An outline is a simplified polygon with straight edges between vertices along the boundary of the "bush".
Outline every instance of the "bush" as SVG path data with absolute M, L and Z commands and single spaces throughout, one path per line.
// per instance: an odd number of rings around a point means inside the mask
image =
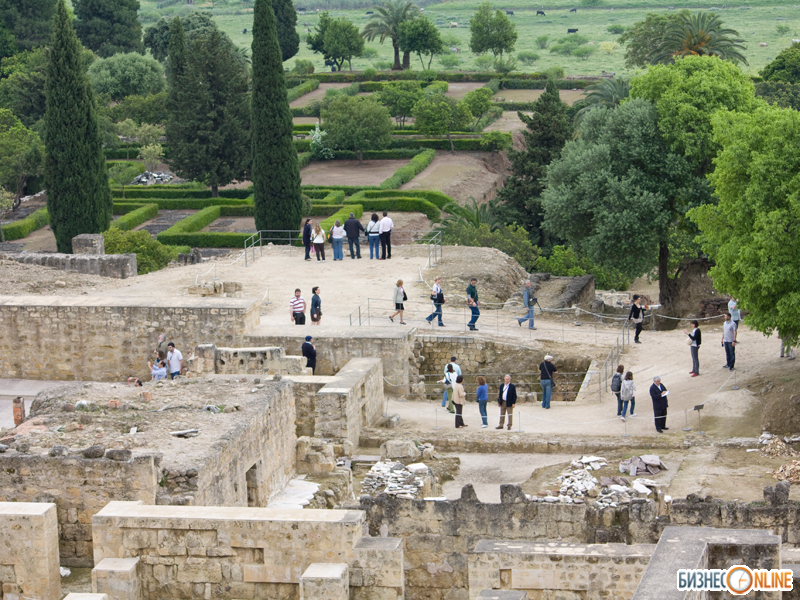
M 540 49 L 546 49 L 548 45 L 549 40 L 549 36 L 547 35 L 541 35 L 543 36 L 538 36 L 535 41 L 535 42 Z
M 21 239 L 26 237 L 31 233 L 46 226 L 49 222 L 49 215 L 45 207 L 36 211 L 25 218 L 2 226 L 6 241 L 11 241 Z
M 128 96 L 135 95 L 145 96 L 161 92 L 165 88 L 164 69 L 160 63 L 151 57 L 135 53 L 119 54 L 97 60 L 89 67 L 88 73 L 90 81 L 95 92 L 99 94 L 107 94 L 113 100 L 120 100 Z
M 528 234 L 523 227 L 514 225 L 502 226 L 493 231 L 488 224 L 483 223 L 478 228 L 459 224 L 449 224 L 443 230 L 443 243 L 449 245 L 457 245 L 473 247 L 491 247 L 504 252 L 519 262 L 526 271 L 533 272 L 539 249 L 531 243 Z
M 140 225 L 148 220 L 155 218 L 158 214 L 159 209 L 158 204 L 152 203 L 139 205 L 134 210 L 126 211 L 121 217 L 113 221 L 111 226 L 124 231 L 129 231 Z M 115 213 L 117 209 L 117 203 L 114 206 Z M 137 206 L 135 205 L 125 205 L 128 206 Z
M 602 289 L 626 290 L 630 284 L 630 279 L 626 277 L 617 271 L 604 269 L 593 264 L 589 259 L 579 256 L 573 249 L 562 246 L 554 246 L 549 257 L 540 256 L 529 271 L 548 272 L 557 276 L 582 276 L 588 274 L 594 274 L 596 287 Z
M 433 81 L 425 87 L 424 92 L 426 95 L 430 94 L 445 93 L 449 90 L 449 86 L 446 81 Z
M 378 73 L 376 69 L 372 67 L 367 67 L 369 68 L 364 69 L 362 73 L 364 78 L 370 80 L 376 78 Z M 369 58 L 365 56 L 366 52 L 362 54 L 362 57 Z M 368 90 L 363 90 L 366 91 Z
M 298 153 L 311 152 L 312 140 L 308 139 L 294 139 L 293 142 L 295 149 Z
M 497 120 L 502 116 L 503 110 L 500 106 L 492 105 L 485 115 L 476 123 L 475 130 L 476 132 L 480 132 L 486 127 Z
M 334 189 L 343 191 L 347 196 L 365 190 L 378 190 L 378 186 L 329 186 L 307 185 L 302 187 L 303 193 L 310 194 L 318 190 L 324 190 L 328 191 Z
M 456 54 L 446 54 L 439 57 L 438 62 L 446 69 L 456 69 L 461 63 L 461 61 Z
M 319 80 L 315 79 L 310 79 L 302 84 L 288 90 L 287 91 L 287 98 L 289 102 L 291 102 L 306 94 L 311 92 L 319 88 Z
M 565 75 L 565 71 L 562 67 L 554 66 L 556 67 L 551 67 L 544 72 L 544 75 L 548 78 L 559 80 L 563 79 Z
M 479 69 L 484 71 L 488 69 L 493 66 L 494 60 L 492 56 L 482 55 L 475 58 L 474 61 L 475 64 Z
M 426 69 L 416 73 L 416 79 L 423 81 L 433 81 L 437 79 L 437 72 L 431 69 Z
M 619 44 L 615 42 L 606 41 L 600 43 L 599 46 L 602 51 L 609 55 L 614 54 L 617 49 L 619 48 Z
M 494 131 L 492 132 L 484 133 L 480 141 L 481 148 L 488 151 L 495 152 L 509 148 L 512 142 L 510 134 Z
M 371 81 L 369 82 L 364 82 L 360 84 L 362 92 L 374 93 L 382 91 L 384 87 L 384 82 L 379 82 Z
M 159 199 L 211 199 L 212 195 L 211 190 L 194 190 L 169 186 L 165 188 L 161 188 L 155 186 L 132 186 L 125 189 L 126 198 Z M 253 194 L 252 188 L 219 190 L 220 197 L 213 199 L 217 204 L 237 204 L 236 200 L 244 200 Z M 122 198 L 121 188 L 112 188 L 112 198 Z
M 292 70 L 292 72 L 301 75 L 308 75 L 314 73 L 314 66 L 312 61 L 308 60 L 300 59 L 295 60 L 295 66 Z
M 607 30 L 608 32 L 615 35 L 620 35 L 624 33 L 626 28 L 622 25 L 618 24 L 613 24 L 609 26 L 608 25 Z
M 487 88 L 494 94 L 500 91 L 501 83 L 500 79 L 493 78 L 486 83 L 483 87 Z
M 314 101 L 309 104 L 305 106 L 297 107 L 291 107 L 290 109 L 293 117 L 320 117 L 321 103 L 318 101 Z
M 586 46 L 580 46 L 576 48 L 572 51 L 572 56 L 583 60 L 587 60 L 597 49 L 593 46 L 584 45 Z
M 495 71 L 504 75 L 507 75 L 511 72 L 517 69 L 517 63 L 515 59 L 510 56 L 504 57 L 506 58 L 500 57 L 495 58 L 494 63 L 493 63 Z
M 399 168 L 393 175 L 381 183 L 379 189 L 396 189 L 411 180 L 431 163 L 435 156 L 435 150 L 425 150 L 411 159 L 409 164 Z
M 531 65 L 540 59 L 540 55 L 534 52 L 530 51 L 524 51 L 517 54 L 517 58 L 522 64 L 527 65 Z
M 179 249 L 166 246 L 152 238 L 148 232 L 143 230 L 137 231 L 123 231 L 113 226 L 112 228 L 103 233 L 106 254 L 119 254 L 134 253 L 137 257 L 137 271 L 140 275 L 159 270 L 168 265 L 170 261 L 177 259 Z
M 385 150 L 364 151 L 362 158 L 365 160 L 381 160 L 404 159 L 409 159 L 418 155 L 422 149 L 419 144 L 415 144 L 413 140 L 401 140 L 409 143 L 407 145 L 412 147 L 401 147 L 393 149 Z M 334 152 L 334 158 L 338 160 L 353 160 L 358 158 L 357 152 L 341 150 Z M 438 142 L 442 140 L 427 140 L 430 141 Z
M 391 69 L 393 65 L 393 61 L 377 61 L 373 63 L 373 67 L 379 71 L 385 71 Z
M 310 152 L 303 152 L 298 154 L 298 168 L 300 169 L 309 165 L 314 155 Z

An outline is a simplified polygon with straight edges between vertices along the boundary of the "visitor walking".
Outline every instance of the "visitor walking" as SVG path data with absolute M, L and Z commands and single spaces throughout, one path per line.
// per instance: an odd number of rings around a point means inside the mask
M 456 376 L 462 374 L 462 371 L 459 365 L 457 364 L 455 356 L 451 356 L 451 360 L 445 368 L 445 377 L 448 371 L 448 366 L 452 366 L 452 372 L 454 372 Z M 448 399 L 447 394 L 447 386 L 445 389 L 442 401 L 442 406 L 445 407 Z M 455 380 L 455 377 L 452 377 L 453 381 Z
M 646 305 L 643 309 L 641 305 L 642 300 L 640 295 L 634 293 L 633 302 L 629 316 L 627 321 L 631 321 L 636 325 L 634 341 L 636 343 L 641 343 L 639 337 L 642 330 L 642 326 Z
M 312 244 L 313 231 L 311 223 L 311 219 L 309 217 L 306 221 L 303 227 L 302 237 L 302 241 L 305 248 L 305 261 L 311 260 L 310 255 L 311 248 Z
M 176 349 L 174 343 L 170 342 L 168 345 L 168 350 L 166 364 L 170 374 L 170 378 L 174 379 L 180 375 L 183 369 L 183 357 L 181 352 Z
M 438 382 L 444 384 L 444 388 L 443 407 L 446 403 L 447 410 L 452 413 L 454 412 L 453 404 L 452 389 L 454 383 L 458 376 L 451 362 L 445 367 L 444 378 Z
M 626 414 L 629 402 L 630 404 L 630 416 L 636 416 L 635 411 L 635 397 L 636 387 L 633 378 L 633 373 L 629 370 L 626 374 L 621 386 L 621 396 L 622 408 L 620 416 L 623 421 L 626 421 Z
M 301 350 L 302 356 L 306 358 L 307 361 L 306 366 L 312 369 L 312 375 L 315 374 L 316 360 L 316 351 L 314 346 L 311 342 L 313 337 L 309 335 L 305 337 L 305 341 L 302 345 Z
M 540 376 L 540 381 L 542 389 L 542 408 L 546 409 L 550 409 L 550 402 L 553 390 L 553 376 L 557 371 L 556 366 L 552 364 L 553 356 L 549 355 L 546 355 L 543 362 L 539 364 Z
M 370 251 L 370 259 L 379 259 L 380 257 L 379 247 L 380 243 L 380 222 L 377 213 L 373 213 L 371 219 L 366 228 L 366 234 L 367 234 Z
M 498 403 L 500 407 L 500 417 L 499 426 L 495 429 L 503 429 L 506 414 L 508 417 L 507 429 L 511 431 L 513 418 L 513 412 L 517 397 L 515 385 L 511 383 L 511 376 L 507 373 L 504 378 L 504 383 L 500 388 L 498 396 Z
M 442 306 L 445 302 L 445 301 L 441 286 L 442 277 L 436 277 L 434 281 L 434 285 L 431 291 L 430 297 L 434 306 L 434 312 L 429 315 L 426 319 L 433 326 L 433 319 L 438 316 L 438 326 L 443 327 L 445 326 L 442 320 Z
M 394 227 L 393 221 L 388 215 L 387 211 L 383 211 L 383 218 L 381 219 L 379 228 L 381 248 L 381 260 L 387 259 L 391 259 L 391 234 Z
M 694 377 L 699 376 L 699 348 L 701 344 L 701 332 L 699 329 L 699 322 L 696 320 L 692 320 L 691 323 L 693 327 L 691 332 L 684 330 L 689 339 L 691 356 L 692 360 L 692 371 L 690 371 L 691 376 Z
M 359 234 L 365 232 L 364 228 L 358 220 L 354 217 L 354 213 L 351 212 L 348 219 L 344 224 L 344 229 L 347 237 L 351 259 L 361 259 L 360 242 Z M 355 255 L 354 252 L 354 245 L 355 247 Z
M 316 223 L 314 230 L 313 244 L 317 262 L 325 262 L 325 234 L 320 225 Z
M 301 295 L 301 291 L 298 287 L 294 292 L 294 296 L 290 300 L 290 317 L 292 322 L 296 325 L 305 325 L 305 315 L 306 303 L 304 299 Z
M 531 280 L 526 280 L 523 295 L 523 302 L 524 306 L 527 310 L 527 315 L 523 318 L 518 319 L 518 324 L 521 328 L 522 323 L 529 319 L 529 330 L 535 330 L 534 321 L 534 305 L 536 301 L 536 297 L 533 294 L 531 287 Z
M 657 432 L 662 432 L 669 429 L 666 425 L 667 412 L 668 406 L 668 392 L 666 388 L 661 382 L 660 376 L 653 377 L 653 383 L 650 388 L 650 393 L 653 404 L 655 427 Z
M 468 427 L 464 423 L 462 414 L 463 412 L 463 407 L 466 397 L 466 393 L 463 384 L 463 376 L 458 374 L 456 381 L 453 385 L 453 402 L 455 406 L 455 428 Z
M 475 325 L 480 315 L 478 293 L 476 288 L 477 278 L 473 277 L 470 281 L 470 285 L 466 288 L 467 299 L 467 303 L 470 309 L 472 317 L 468 324 L 469 331 L 478 331 L 475 326 Z
M 333 253 L 333 260 L 343 260 L 343 243 L 345 234 L 345 230 L 338 219 L 337 219 L 330 232 L 330 237 Z
M 735 363 L 735 347 L 736 343 L 735 338 L 736 332 L 735 325 L 732 320 L 730 313 L 725 313 L 724 318 L 722 340 L 722 345 L 724 348 L 726 356 L 726 364 L 722 367 L 733 371 Z
M 321 299 L 319 295 L 320 291 L 321 291 L 319 286 L 312 287 L 312 295 L 310 313 L 312 325 L 319 325 L 321 320 L 322 313 L 321 308 Z
M 615 373 L 612 377 L 610 388 L 617 398 L 618 404 L 617 403 L 618 409 L 617 416 L 623 416 L 623 403 L 621 397 L 621 392 L 624 370 L 624 365 L 620 364 L 617 368 Z
M 734 324 L 735 328 L 734 342 L 738 342 L 738 332 L 739 324 L 741 320 L 741 313 L 738 307 L 738 299 L 734 298 L 731 298 L 728 303 L 728 311 L 731 315 L 731 319 Z
M 487 407 L 488 399 L 488 385 L 485 378 L 479 375 L 476 379 L 478 386 L 476 392 L 476 397 L 482 421 L 481 428 L 488 428 L 488 423 Z
M 396 312 L 389 316 L 390 321 L 394 322 L 393 316 L 400 315 L 400 324 L 407 324 L 403 321 L 404 303 L 407 299 L 407 296 L 403 288 L 403 280 L 397 280 L 396 287 L 393 292 L 393 300 L 395 304 Z

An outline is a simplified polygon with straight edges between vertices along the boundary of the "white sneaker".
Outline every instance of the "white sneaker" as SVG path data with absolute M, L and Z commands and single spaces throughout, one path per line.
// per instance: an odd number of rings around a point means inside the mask
M 486 428 L 489 426 L 485 424 L 484 424 L 480 426 L 482 427 L 480 428 Z
M 638 416 L 636 413 L 630 413 L 630 417 L 631 416 L 633 417 Z
M 621 419 L 624 423 L 626 420 L 627 419 L 623 416 L 621 416 Z

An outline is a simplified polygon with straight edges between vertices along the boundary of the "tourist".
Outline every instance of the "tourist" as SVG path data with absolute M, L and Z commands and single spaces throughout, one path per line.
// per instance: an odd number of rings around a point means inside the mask
M 391 259 L 391 235 L 394 225 L 392 219 L 388 215 L 387 211 L 383 211 L 383 217 L 380 222 L 379 230 L 381 247 L 381 260 L 387 259 Z
M 343 242 L 345 234 L 345 230 L 338 219 L 337 219 L 330 231 L 330 239 L 332 246 L 333 256 L 333 260 L 343 260 Z
M 403 320 L 404 305 L 403 302 L 407 300 L 407 296 L 403 288 L 403 280 L 397 280 L 396 287 L 393 292 L 393 300 L 395 304 L 396 312 L 389 316 L 390 321 L 394 322 L 393 316 L 400 315 L 400 324 L 406 324 Z
M 316 358 L 316 351 L 314 346 L 311 342 L 312 336 L 309 335 L 305 337 L 305 341 L 302 345 L 301 350 L 302 356 L 306 358 L 307 362 L 305 366 L 312 369 L 312 375 L 315 374 Z
M 496 429 L 503 429 L 506 413 L 508 416 L 507 430 L 512 430 L 513 411 L 517 398 L 515 385 L 511 383 L 511 376 L 507 373 L 504 378 L 504 383 L 500 388 L 498 396 L 498 403 L 500 407 L 500 418 L 499 425 Z
M 371 219 L 366 228 L 370 251 L 370 259 L 379 259 L 380 257 L 379 249 L 380 239 L 380 223 L 377 213 L 373 213 Z
M 617 368 L 615 373 L 612 377 L 610 388 L 617 398 L 618 404 L 617 403 L 618 409 L 617 416 L 623 416 L 623 403 L 621 397 L 621 391 L 624 373 L 624 365 L 620 364 Z
M 312 244 L 312 231 L 311 219 L 307 218 L 303 228 L 302 235 L 302 241 L 305 248 L 305 261 L 311 260 L 310 255 Z
M 426 319 L 433 326 L 433 319 L 438 316 L 438 326 L 443 327 L 445 326 L 442 320 L 442 306 L 445 302 L 444 297 L 441 286 L 442 277 L 436 277 L 434 281 L 434 285 L 431 291 L 430 297 L 434 306 L 434 312 L 429 315 Z
M 168 351 L 166 360 L 166 364 L 169 370 L 170 376 L 173 379 L 180 375 L 183 369 L 183 357 L 181 352 L 175 348 L 174 342 L 170 342 L 168 345 Z
M 653 403 L 654 417 L 656 431 L 660 433 L 664 430 L 668 430 L 666 423 L 668 404 L 668 392 L 666 388 L 661 382 L 660 376 L 655 376 L 650 391 L 651 398 Z
M 128 376 L 127 381 L 129 387 L 141 387 L 144 385 L 143 384 L 140 378 L 134 377 L 129 377 Z M 152 374 L 152 368 L 151 363 L 148 362 L 148 367 L 151 368 L 151 376 Z
M 455 356 L 451 356 L 451 361 L 447 364 L 452 367 L 452 371 L 457 375 L 461 375 L 462 371 L 459 365 L 457 364 Z M 447 396 L 447 387 L 445 389 L 442 401 L 442 407 L 446 406 Z M 445 375 L 447 372 L 447 365 L 445 368 Z
M 479 375 L 476 379 L 478 386 L 476 392 L 476 396 L 482 421 L 481 428 L 487 428 L 488 426 L 487 406 L 488 400 L 488 385 L 485 378 Z
M 642 300 L 640 295 L 634 293 L 633 302 L 629 316 L 627 321 L 631 321 L 636 325 L 634 341 L 636 343 L 641 343 L 639 337 L 642 330 L 642 326 L 645 308 L 642 308 L 641 303 Z
M 692 371 L 690 371 L 691 376 L 694 377 L 699 376 L 699 348 L 701 344 L 701 332 L 699 329 L 699 324 L 697 320 L 692 320 L 691 323 L 693 327 L 691 332 L 684 330 L 690 341 L 690 350 L 692 361 Z
M 552 364 L 553 356 L 549 355 L 546 355 L 543 362 L 539 364 L 540 376 L 540 382 L 542 389 L 542 408 L 546 409 L 550 409 L 550 402 L 553 390 L 554 381 L 553 376 L 557 371 L 556 367 Z
M 630 416 L 636 416 L 635 411 L 635 397 L 636 387 L 633 378 L 633 373 L 629 370 L 625 375 L 624 379 L 622 382 L 620 395 L 622 407 L 620 414 L 621 420 L 626 421 L 626 414 L 629 402 L 630 404 Z
M 294 292 L 294 296 L 290 300 L 290 317 L 292 322 L 296 325 L 305 325 L 305 315 L 306 303 L 304 299 L 301 295 L 301 291 L 298 287 Z
M 168 351 L 168 345 L 164 334 L 160 334 L 158 337 L 158 341 L 157 346 L 154 352 L 157 356 L 157 360 L 165 359 Z
M 453 402 L 455 406 L 455 428 L 468 427 L 464 423 L 462 414 L 463 410 L 463 405 L 466 398 L 466 393 L 463 384 L 463 376 L 458 374 L 456 381 L 453 385 Z
M 167 377 L 167 364 L 166 360 L 159 360 L 154 363 L 148 362 L 148 367 L 151 373 L 151 381 L 165 380 Z
M 452 390 L 453 384 L 457 378 L 458 375 L 456 373 L 452 363 L 448 363 L 445 368 L 444 378 L 438 382 L 444 384 L 444 388 L 443 407 L 446 401 L 447 410 L 452 413 L 454 412 L 452 394 Z
M 738 331 L 739 325 L 741 318 L 741 313 L 738 307 L 738 299 L 734 298 L 731 298 L 728 303 L 728 311 L 731 315 L 731 319 L 734 324 L 735 328 L 734 342 L 738 342 Z
M 311 320 L 313 325 L 319 326 L 322 314 L 321 309 L 321 300 L 319 295 L 320 291 L 319 285 L 312 288 L 312 296 L 310 312 Z
M 732 315 L 729 313 L 725 313 L 724 318 L 722 340 L 722 345 L 724 348 L 726 356 L 726 364 L 722 367 L 733 371 L 735 363 L 735 347 L 736 343 L 735 338 L 736 332 L 735 325 L 732 320 Z
M 527 311 L 526 317 L 518 319 L 518 324 L 521 328 L 522 323 L 529 319 L 529 330 L 535 330 L 534 321 L 534 303 L 536 302 L 536 298 L 533 294 L 531 287 L 531 281 L 526 279 L 523 295 L 523 304 Z
M 347 237 L 351 259 L 361 259 L 360 244 L 359 234 L 365 232 L 364 228 L 358 220 L 354 217 L 354 213 L 350 212 L 348 220 L 344 224 L 344 229 Z M 354 245 L 356 253 L 354 255 Z
M 314 228 L 314 236 L 313 241 L 314 251 L 316 255 L 317 262 L 325 262 L 325 252 L 324 248 L 325 242 L 325 234 L 320 225 L 316 224 Z
M 470 285 L 466 288 L 467 300 L 472 316 L 468 324 L 469 331 L 478 331 L 475 326 L 475 325 L 480 315 L 478 295 L 476 287 L 477 280 L 474 276 L 470 281 Z

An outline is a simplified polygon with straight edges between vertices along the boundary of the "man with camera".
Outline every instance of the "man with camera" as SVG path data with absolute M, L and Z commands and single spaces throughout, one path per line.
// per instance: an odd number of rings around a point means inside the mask
M 526 317 L 518 319 L 518 324 L 521 328 L 522 323 L 529 319 L 529 330 L 535 330 L 534 321 L 534 306 L 537 300 L 537 299 L 532 292 L 530 279 L 525 281 L 525 286 L 523 296 L 523 301 L 524 305 L 527 310 L 527 314 Z

